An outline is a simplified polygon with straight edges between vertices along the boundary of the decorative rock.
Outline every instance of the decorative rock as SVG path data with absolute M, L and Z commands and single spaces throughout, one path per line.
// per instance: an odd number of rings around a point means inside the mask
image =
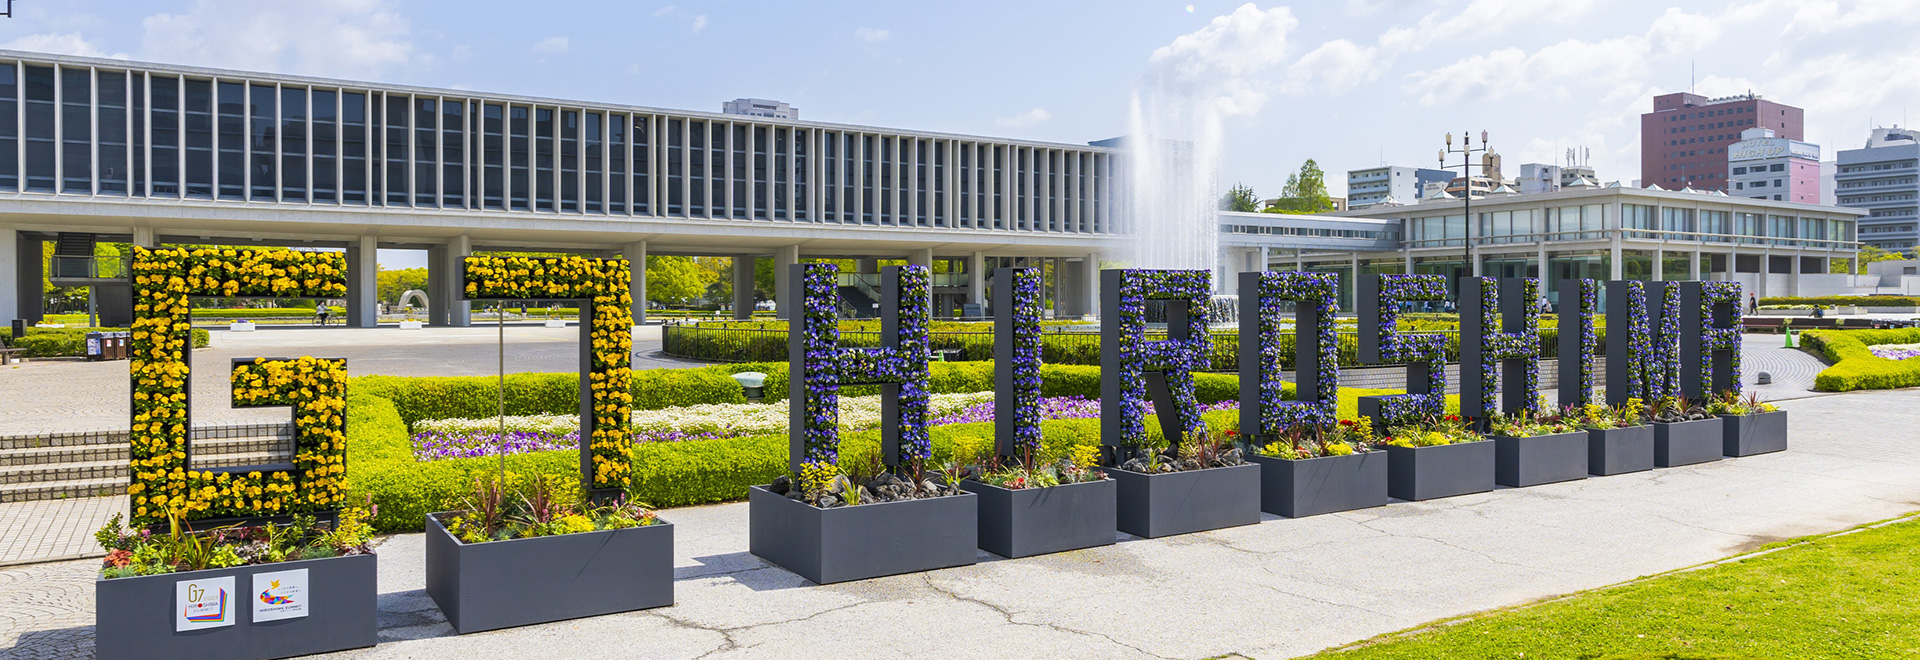
M 774 494 L 787 495 L 791 487 L 791 481 L 790 477 L 786 475 L 782 475 L 773 480 L 768 490 Z

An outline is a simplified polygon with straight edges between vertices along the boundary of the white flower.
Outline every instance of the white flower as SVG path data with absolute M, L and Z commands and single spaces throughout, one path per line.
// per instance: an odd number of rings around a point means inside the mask
M 763 403 L 703 404 L 632 412 L 632 428 L 637 437 L 660 432 L 677 431 L 690 434 L 706 432 L 724 437 L 787 432 L 789 419 L 789 406 L 787 400 Z M 879 427 L 882 415 L 882 397 L 878 395 L 840 397 L 840 427 L 847 430 L 861 430 Z M 578 430 L 578 417 L 574 415 L 548 415 L 506 416 L 505 429 L 508 433 L 525 432 L 564 435 Z M 413 426 L 416 433 L 432 431 L 447 434 L 490 434 L 501 430 L 501 418 L 455 418 L 417 421 Z M 929 396 L 929 418 L 941 417 L 993 399 L 994 392 L 933 394 Z

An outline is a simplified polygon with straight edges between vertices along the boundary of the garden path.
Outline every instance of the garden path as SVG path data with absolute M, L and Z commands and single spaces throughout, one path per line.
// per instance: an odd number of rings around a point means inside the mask
M 455 637 L 424 592 L 422 535 L 393 536 L 380 547 L 380 647 L 336 654 L 340 658 L 602 657 L 713 658 L 870 657 L 1195 658 L 1231 654 L 1262 659 L 1291 657 L 1448 617 L 1509 606 L 1718 559 L 1783 538 L 1836 530 L 1920 509 L 1920 389 L 1816 396 L 1787 401 L 1794 445 L 1786 452 L 1696 465 L 1300 519 L 1267 518 L 1258 525 L 1152 540 L 1123 537 L 1113 546 L 1014 561 L 983 555 L 975 566 L 826 586 L 814 586 L 747 553 L 746 504 L 693 507 L 663 512 L 676 526 L 677 603 L 674 607 Z M 82 658 L 90 652 L 93 563 L 78 561 L 0 569 L 0 651 L 31 658 Z

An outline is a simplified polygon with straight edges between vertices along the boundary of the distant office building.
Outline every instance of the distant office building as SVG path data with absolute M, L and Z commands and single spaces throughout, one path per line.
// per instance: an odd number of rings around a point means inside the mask
M 1712 99 L 1691 93 L 1676 93 L 1654 97 L 1654 112 L 1642 114 L 1641 185 L 1658 185 L 1665 189 L 1727 190 L 1729 186 L 1727 149 L 1741 140 L 1740 132 L 1749 128 L 1767 128 L 1775 131 L 1776 137 L 1792 140 L 1804 140 L 1804 111 L 1799 108 L 1764 100 L 1759 95 L 1749 94 Z
M 1920 186 L 1916 166 L 1920 161 L 1920 131 L 1898 127 L 1876 128 L 1863 149 L 1838 151 L 1835 178 L 1835 194 L 1838 205 L 1866 210 L 1870 215 L 1859 220 L 1859 238 L 1863 244 L 1890 250 L 1911 250 L 1920 242 Z
M 1424 184 L 1431 182 L 1445 182 L 1453 179 L 1453 174 L 1446 170 L 1397 166 L 1383 166 L 1348 171 L 1348 186 L 1347 199 L 1349 208 L 1361 208 L 1391 202 L 1409 204 L 1422 197 Z
M 749 98 L 741 98 L 731 101 L 723 102 L 722 114 L 741 115 L 780 119 L 799 120 L 798 111 L 787 103 L 772 100 Z
M 1728 151 L 1729 180 L 1733 186 L 1728 192 L 1732 196 L 1813 204 L 1820 203 L 1820 149 L 1818 145 L 1777 137 L 1774 129 L 1753 128 L 1742 131 L 1742 141 L 1733 144 Z
M 1584 165 L 1555 165 L 1535 163 L 1521 164 L 1514 186 L 1520 194 L 1535 194 L 1585 186 L 1596 187 L 1600 185 L 1594 168 Z

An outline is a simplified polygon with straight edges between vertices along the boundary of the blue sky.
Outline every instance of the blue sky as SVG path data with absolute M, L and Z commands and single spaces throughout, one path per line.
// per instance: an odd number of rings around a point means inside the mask
M 259 0 L 17 0 L 13 20 L 0 19 L 0 44 L 13 48 L 704 110 L 741 95 L 788 100 L 809 119 L 1079 143 L 1125 132 L 1130 99 L 1143 80 L 1170 80 L 1223 118 L 1222 186 L 1241 180 L 1270 196 L 1305 157 L 1319 159 L 1339 195 L 1345 170 L 1380 163 L 1429 166 L 1445 132 L 1489 130 L 1511 173 L 1520 162 L 1549 162 L 1569 147 L 1588 148 L 1603 180 L 1638 179 L 1638 118 L 1655 94 L 1688 89 L 1691 66 L 1697 92 L 1718 96 L 1749 91 L 1807 109 L 1809 138 L 1831 149 L 1863 143 L 1871 123 L 1892 124 L 1920 106 L 1920 41 L 1908 37 L 1920 17 L 1910 1 L 1739 0 L 1689 3 L 1580 0 L 1356 0 L 1268 4 L 1137 2 L 482 2 L 354 0 L 267 2 Z

